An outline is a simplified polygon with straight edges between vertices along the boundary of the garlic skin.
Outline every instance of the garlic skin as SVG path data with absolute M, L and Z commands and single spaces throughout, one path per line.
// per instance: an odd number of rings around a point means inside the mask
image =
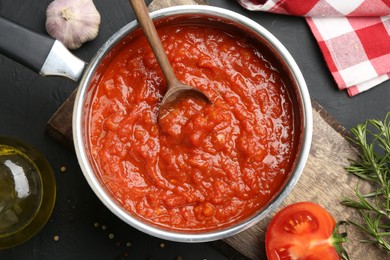
M 60 41 L 68 48 L 73 50 L 78 48 L 85 42 L 95 39 L 99 31 L 101 17 L 92 0 L 55 0 L 48 5 L 46 12 L 46 30 L 50 36 Z

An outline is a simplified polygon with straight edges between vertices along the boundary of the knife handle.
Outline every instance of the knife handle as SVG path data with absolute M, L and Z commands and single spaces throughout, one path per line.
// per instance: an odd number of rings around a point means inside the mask
M 59 76 L 66 77 L 77 82 L 80 80 L 86 66 L 85 62 L 75 56 L 60 42 L 47 36 L 37 33 L 23 26 L 8 20 L 0 16 L 0 53 L 1 53 L 19 63 L 44 76 Z
M 19 24 L 10 21 L 0 16 L 0 52 L 6 56 L 38 73 L 39 73 L 55 41 L 55 40 L 46 36 L 37 33 Z

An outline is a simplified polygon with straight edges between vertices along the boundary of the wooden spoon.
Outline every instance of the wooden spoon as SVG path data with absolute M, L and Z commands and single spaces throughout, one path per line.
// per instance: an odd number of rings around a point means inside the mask
M 210 103 L 209 98 L 200 90 L 191 86 L 184 84 L 178 80 L 175 74 L 164 49 L 156 29 L 152 20 L 149 14 L 149 12 L 144 0 L 129 0 L 130 5 L 131 5 L 137 19 L 151 47 L 159 65 L 166 79 L 167 85 L 167 91 L 162 99 L 160 107 L 159 116 L 160 118 L 162 108 L 167 106 L 170 103 L 175 101 L 178 97 L 191 96 L 195 95 L 205 100 Z

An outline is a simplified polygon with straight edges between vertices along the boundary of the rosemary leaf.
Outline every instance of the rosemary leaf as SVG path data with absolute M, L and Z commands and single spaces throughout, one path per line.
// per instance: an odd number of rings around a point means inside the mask
M 348 222 L 365 233 L 368 237 L 361 240 L 362 243 L 369 243 L 375 244 L 385 250 L 390 251 L 390 111 L 383 121 L 376 119 L 369 120 L 351 129 L 352 136 L 351 141 L 357 145 L 360 151 L 358 160 L 350 160 L 350 165 L 346 168 L 347 172 L 356 176 L 362 180 L 371 183 L 372 190 L 363 192 L 357 184 L 355 191 L 355 198 L 343 198 L 341 202 L 345 206 L 357 209 L 361 217 L 360 222 L 350 221 Z

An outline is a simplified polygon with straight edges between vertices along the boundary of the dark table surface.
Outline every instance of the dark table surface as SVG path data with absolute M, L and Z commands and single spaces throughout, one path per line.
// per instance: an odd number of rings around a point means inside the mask
M 80 169 L 74 152 L 63 147 L 44 134 L 46 123 L 71 92 L 77 87 L 76 83 L 60 78 L 44 78 L 0 54 L 0 135 L 14 137 L 29 143 L 42 152 L 51 164 L 55 174 L 57 185 L 57 196 L 55 208 L 49 222 L 35 237 L 24 244 L 12 249 L 0 251 L 0 259 L 122 259 L 176 259 L 180 255 L 184 259 L 224 259 L 228 258 L 207 244 L 186 244 L 166 241 L 146 235 L 125 224 L 104 207 L 94 194 L 86 182 Z M 390 80 L 356 97 L 349 98 L 345 92 L 338 91 L 314 39 L 303 18 L 261 13 L 250 12 L 243 9 L 233 0 L 208 0 L 209 4 L 229 9 L 245 15 L 256 21 L 273 33 L 288 49 L 299 65 L 306 80 L 311 97 L 316 100 L 347 129 L 370 118 L 382 119 L 390 109 Z M 102 16 L 102 24 L 97 38 L 73 53 L 86 61 L 90 60 L 105 40 L 121 27 L 135 18 L 126 0 L 94 0 L 96 5 Z M 0 0 L 0 15 L 20 23 L 38 32 L 45 33 L 45 9 L 52 0 Z M 62 166 L 67 167 L 65 172 L 59 171 Z M 60 241 L 54 241 L 54 236 L 58 236 Z

